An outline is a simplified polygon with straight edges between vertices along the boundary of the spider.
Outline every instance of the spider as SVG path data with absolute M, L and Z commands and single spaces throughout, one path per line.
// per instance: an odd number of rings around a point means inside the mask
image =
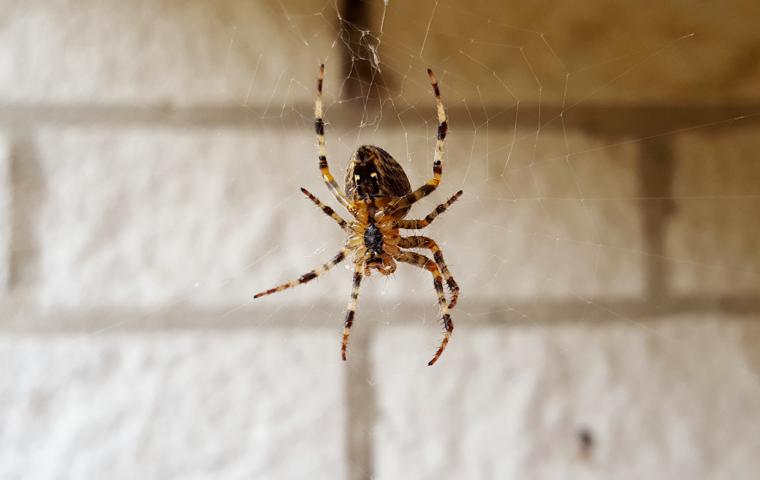
M 441 179 L 445 137 L 447 133 L 447 118 L 440 96 L 439 86 L 431 69 L 427 70 L 436 101 L 438 125 L 436 144 L 433 161 L 433 178 L 413 192 L 407 176 L 402 168 L 389 153 L 377 146 L 361 145 L 352 156 L 345 176 L 345 193 L 341 191 L 328 166 L 325 143 L 322 95 L 324 76 L 324 63 L 319 71 L 315 104 L 315 127 L 320 171 L 327 188 L 341 205 L 354 217 L 354 221 L 347 221 L 303 187 L 301 191 L 305 195 L 344 230 L 348 237 L 342 249 L 328 262 L 304 274 L 297 279 L 258 293 L 253 298 L 258 298 L 309 282 L 341 262 L 352 254 L 354 267 L 353 284 L 344 324 L 340 357 L 346 361 L 349 334 L 354 320 L 362 277 L 371 275 L 373 269 L 387 276 L 396 271 L 396 261 L 410 264 L 431 272 L 438 301 L 443 329 L 443 339 L 428 365 L 434 365 L 448 344 L 453 330 L 453 324 L 448 311 L 456 306 L 460 288 L 449 271 L 440 248 L 434 240 L 424 236 L 400 236 L 399 229 L 423 229 L 457 200 L 463 192 L 459 191 L 421 220 L 404 219 L 412 205 L 437 189 Z M 428 249 L 432 252 L 433 260 L 421 254 L 404 250 L 409 248 Z M 450 302 L 446 302 L 443 286 L 444 278 L 450 293 Z

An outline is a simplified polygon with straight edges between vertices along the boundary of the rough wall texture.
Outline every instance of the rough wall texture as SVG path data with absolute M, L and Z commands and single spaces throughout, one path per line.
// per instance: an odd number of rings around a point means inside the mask
M 187 105 L 219 102 L 259 104 L 271 100 L 273 90 L 278 96 L 275 105 L 292 93 L 306 99 L 311 96 L 304 89 L 294 88 L 290 80 L 312 72 L 317 62 L 307 49 L 297 48 L 305 42 L 297 34 L 282 36 L 282 42 L 270 42 L 265 50 L 260 45 L 288 27 L 289 19 L 284 6 L 276 1 L 242 2 L 231 0 L 220 2 L 135 1 L 125 2 L 114 1 L 81 3 L 69 0 L 57 0 L 53 2 L 35 1 L 19 4 L 5 1 L 4 10 L 13 12 L 12 21 L 5 23 L 0 32 L 0 84 L 6 101 L 65 103 L 76 102 L 152 105 L 158 103 Z M 315 50 L 329 51 L 333 35 L 324 20 L 324 32 L 309 40 Z M 296 13 L 310 2 L 301 2 L 301 8 L 289 2 Z M 318 14 L 319 8 L 308 6 L 309 10 Z
M 760 269 L 757 214 L 760 191 L 757 37 L 754 2 L 583 3 L 396 2 L 367 4 L 368 25 L 353 24 L 329 2 L 225 1 L 0 2 L 0 83 L 0 441 L 0 478 L 753 478 L 760 469 L 759 357 Z M 411 212 L 421 218 L 461 187 L 464 196 L 424 232 L 439 242 L 464 294 L 453 313 L 456 334 L 438 366 L 424 366 L 441 337 L 430 273 L 403 265 L 393 277 L 365 280 L 347 365 L 338 360 L 339 339 L 351 275 L 342 265 L 309 285 L 252 303 L 251 293 L 297 277 L 336 253 L 344 238 L 334 224 L 298 192 L 302 185 L 336 208 L 319 177 L 313 134 L 314 75 L 321 61 L 328 63 L 325 98 L 329 160 L 339 179 L 352 152 L 362 143 L 380 144 L 399 160 L 415 186 L 429 179 L 437 125 L 425 67 L 435 67 L 451 120 L 442 186 Z M 364 62 L 380 68 L 353 93 L 346 73 Z M 366 48 L 350 55 L 344 47 L 357 39 Z
M 183 332 L 140 334 L 60 335 L 41 337 L 26 335 L 3 335 L 0 339 L 0 357 L 6 372 L 0 381 L 2 435 L 0 439 L 0 477 L 8 479 L 49 478 L 71 479 L 100 478 L 286 478 L 309 477 L 341 478 L 345 472 L 342 446 L 344 418 L 333 413 L 342 408 L 342 366 L 330 361 L 323 343 L 331 343 L 332 335 L 312 331 L 292 332 L 288 339 L 275 332 Z M 271 368 L 281 354 L 290 359 L 285 368 Z M 293 408 L 299 400 L 308 398 L 309 408 Z M 290 376 L 300 381 L 281 381 Z
M 446 2 L 435 0 L 423 0 L 419 2 L 399 2 L 387 11 L 383 43 L 385 50 L 408 52 L 409 56 L 395 55 L 388 59 L 389 69 L 404 75 L 410 75 L 420 56 L 434 65 L 442 64 L 451 82 L 472 93 L 471 85 L 479 85 L 483 96 L 493 101 L 505 101 L 510 92 L 519 98 L 535 100 L 540 85 L 544 99 L 559 102 L 564 97 L 572 104 L 578 101 L 607 104 L 611 102 L 637 103 L 648 102 L 675 104 L 757 100 L 760 69 L 756 61 L 760 46 L 753 20 L 760 11 L 757 3 L 750 0 L 736 0 L 720 3 L 696 3 L 686 0 L 679 0 L 665 3 L 653 0 L 630 3 L 593 0 L 580 3 L 543 0 L 520 4 L 512 3 L 496 10 L 490 1 Z M 375 8 L 381 9 L 382 2 L 375 2 Z
M 635 479 L 649 476 L 664 479 L 697 478 L 754 478 L 760 426 L 746 418 L 760 418 L 758 375 L 736 344 L 746 331 L 758 331 L 754 322 L 739 318 L 705 318 L 690 316 L 663 319 L 645 328 L 634 322 L 621 322 L 600 328 L 596 325 L 564 325 L 549 329 L 529 325 L 511 329 L 489 328 L 462 333 L 447 360 L 447 368 L 428 372 L 417 349 L 430 333 L 412 329 L 402 332 L 382 331 L 373 351 L 380 366 L 372 382 L 378 393 L 378 424 L 375 433 L 379 479 L 479 478 L 598 478 Z M 727 452 L 726 442 L 734 446 Z

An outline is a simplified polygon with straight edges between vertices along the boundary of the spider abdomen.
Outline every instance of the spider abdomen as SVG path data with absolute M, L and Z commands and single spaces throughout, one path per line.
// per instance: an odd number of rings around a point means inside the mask
M 345 184 L 346 194 L 352 201 L 369 200 L 378 200 L 377 206 L 382 206 L 383 202 L 393 198 L 402 197 L 411 192 L 411 186 L 408 178 L 403 169 L 389 153 L 382 148 L 370 145 L 361 145 L 352 157 L 346 173 Z

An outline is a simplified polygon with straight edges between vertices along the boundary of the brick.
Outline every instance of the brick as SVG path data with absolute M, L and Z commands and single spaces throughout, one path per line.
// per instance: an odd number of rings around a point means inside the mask
M 180 303 L 209 305 L 249 303 L 252 293 L 299 276 L 338 252 L 344 237 L 337 227 L 297 192 L 302 184 L 337 208 L 319 180 L 311 135 L 299 132 L 264 131 L 254 135 L 235 128 L 202 133 L 191 129 L 117 130 L 50 129 L 39 136 L 39 156 L 47 186 L 38 228 L 40 235 L 40 300 L 43 305 L 148 307 Z M 599 295 L 638 295 L 641 290 L 641 248 L 637 235 L 639 221 L 633 201 L 635 150 L 620 146 L 565 159 L 563 137 L 545 136 L 532 166 L 516 163 L 502 174 L 508 135 L 476 135 L 451 142 L 442 188 L 412 211 L 421 218 L 460 187 L 466 192 L 462 200 L 424 232 L 439 241 L 470 302 L 511 298 L 580 297 Z M 412 298 L 426 302 L 434 300 L 429 274 L 403 265 L 392 279 L 366 282 L 363 297 L 387 302 L 388 298 Z M 430 176 L 431 139 L 418 132 L 404 146 L 402 133 L 392 131 L 368 140 L 385 146 L 400 159 L 416 186 Z M 325 292 L 338 292 L 339 303 L 346 301 L 351 282 L 345 268 L 339 267 L 314 283 L 280 295 L 292 302 L 310 303 L 326 297 Z M 355 145 L 353 136 L 334 132 L 330 151 L 336 177 L 343 177 L 342 168 Z M 568 138 L 579 150 L 596 144 L 586 136 Z M 533 152 L 533 140 L 525 148 Z
M 376 54 L 387 85 L 400 87 L 400 106 L 428 93 L 424 69 L 430 65 L 437 69 L 452 100 L 480 106 L 482 101 L 511 104 L 518 98 L 524 106 L 541 102 L 560 104 L 564 98 L 567 104 L 733 102 L 758 99 L 757 86 L 760 71 L 748 67 L 756 54 L 755 25 L 746 0 L 694 5 L 690 2 L 618 4 L 593 1 L 580 6 L 530 2 L 500 7 L 482 0 L 463 6 L 428 1 L 390 3 L 384 17 L 382 43 Z M 10 12 L 0 31 L 0 96 L 4 101 L 27 102 L 195 105 L 213 103 L 273 108 L 266 115 L 278 116 L 281 105 L 311 100 L 316 65 L 326 59 L 330 78 L 343 80 L 341 50 L 348 28 L 341 29 L 334 5 L 303 1 L 283 3 L 272 0 L 244 3 L 231 0 L 185 4 L 139 0 L 126 5 L 116 0 L 76 2 L 70 0 L 18 2 L 3 1 L 2 10 Z M 371 34 L 363 41 L 377 44 L 383 2 L 375 3 Z M 329 81 L 325 84 L 331 95 L 337 95 L 343 82 Z
M 39 479 L 230 478 L 345 478 L 342 370 L 335 352 L 335 332 L 278 330 L 258 331 L 240 330 L 226 333 L 192 332 L 36 336 L 0 334 L 0 354 L 5 372 L 0 380 L 0 477 L 7 479 L 35 478 Z
M 331 22 L 336 14 L 307 2 L 288 2 L 287 7 L 276 1 L 244 3 L 234 1 L 177 3 L 140 0 L 126 4 L 115 0 L 79 2 L 68 0 L 26 2 L 22 5 L 4 0 L 0 9 L 8 13 L 0 29 L 0 97 L 4 102 L 111 104 L 148 104 L 189 105 L 219 103 L 240 106 L 271 104 L 272 110 L 266 115 L 278 116 L 283 100 L 312 98 L 318 62 L 338 55 L 331 46 L 336 38 Z
M 744 339 L 759 334 L 755 319 L 675 316 L 656 323 L 618 322 L 601 327 L 594 323 L 474 329 L 460 321 L 453 340 L 438 365 L 425 367 L 437 339 L 437 328 L 383 328 L 372 351 L 376 367 L 372 385 L 377 393 L 378 424 L 374 435 L 376 474 L 378 479 L 479 478 L 753 478 L 760 467 L 756 453 L 760 447 L 760 419 L 758 371 L 746 354 L 756 348 Z M 580 437 L 585 430 L 592 441 L 585 449 Z
M 601 148 L 604 141 L 580 134 L 543 133 L 536 143 L 535 132 L 517 132 L 518 141 L 512 149 L 512 134 L 469 129 L 458 125 L 450 132 L 442 183 L 432 198 L 413 208 L 409 217 L 422 217 L 460 188 L 464 190 L 463 197 L 423 233 L 441 242 L 449 266 L 467 295 L 462 299 L 475 309 L 478 302 L 505 301 L 512 299 L 585 298 L 591 296 L 639 296 L 642 290 L 642 258 L 646 255 L 639 232 L 640 219 L 636 201 L 638 152 L 635 146 L 625 145 Z M 433 135 L 411 132 L 408 138 L 397 134 L 386 141 L 390 152 L 397 151 L 415 186 L 429 178 Z M 413 289 L 417 296 L 431 295 L 427 272 L 416 274 L 416 286 L 399 284 L 397 288 Z M 397 276 L 410 275 L 399 270 Z
M 739 295 L 756 294 L 760 278 L 760 252 L 758 245 L 760 230 L 757 213 L 760 209 L 760 162 L 754 160 L 760 144 L 756 132 L 749 130 L 737 130 L 722 134 L 697 133 L 679 136 L 675 141 L 676 165 L 673 193 L 676 209 L 668 229 L 667 245 L 668 256 L 663 259 L 670 273 L 674 291 L 684 294 L 720 294 Z
M 751 3 L 745 0 L 733 0 L 721 3 L 663 2 L 610 3 L 600 0 L 577 3 L 533 2 L 495 4 L 487 0 L 476 0 L 465 5 L 425 0 L 417 2 L 392 2 L 386 10 L 380 56 L 385 73 L 395 79 L 408 97 L 427 94 L 424 67 L 433 66 L 443 81 L 448 96 L 456 102 L 466 101 L 474 110 L 493 102 L 511 105 L 517 98 L 524 105 L 542 101 L 560 105 L 565 100 L 567 104 L 649 103 L 662 104 L 757 101 L 760 97 L 756 86 L 760 80 L 760 70 L 750 66 L 757 54 L 755 26 Z M 375 8 L 377 18 L 382 14 L 383 4 L 377 1 Z
M 243 305 L 251 302 L 253 293 L 298 276 L 328 259 L 341 248 L 341 231 L 297 190 L 303 185 L 328 200 L 320 181 L 312 134 L 282 134 L 278 131 L 252 135 L 242 130 L 197 131 L 168 129 L 117 131 L 105 129 L 76 130 L 50 130 L 39 135 L 39 155 L 47 186 L 46 201 L 39 219 L 41 280 L 38 287 L 41 304 L 72 307 L 121 306 L 132 308 L 182 303 Z M 340 284 L 349 289 L 350 273 L 338 270 L 320 281 L 323 289 Z M 302 286 L 299 299 L 314 300 L 321 290 Z

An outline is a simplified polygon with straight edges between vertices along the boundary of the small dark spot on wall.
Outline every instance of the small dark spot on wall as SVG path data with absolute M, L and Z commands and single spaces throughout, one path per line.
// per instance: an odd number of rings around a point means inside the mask
M 576 434 L 578 447 L 579 456 L 584 460 L 589 460 L 593 452 L 595 445 L 595 440 L 594 436 L 592 432 L 588 427 L 582 427 L 578 429 Z

